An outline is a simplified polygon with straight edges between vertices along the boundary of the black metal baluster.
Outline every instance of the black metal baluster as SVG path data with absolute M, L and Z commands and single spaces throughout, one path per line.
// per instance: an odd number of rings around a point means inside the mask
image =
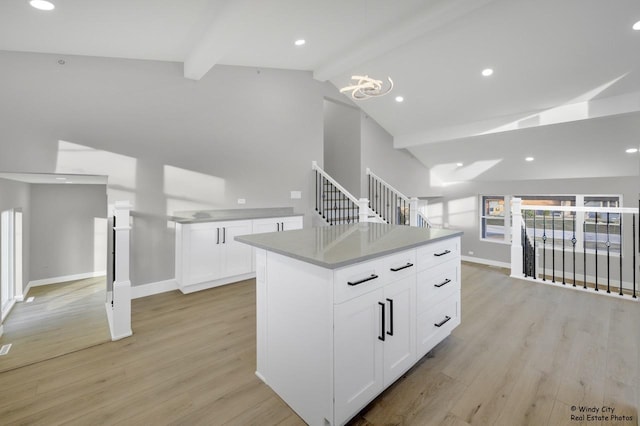
M 315 210 L 318 211 L 318 172 L 316 169 L 315 172 Z
M 622 271 L 623 273 L 622 254 L 623 249 L 622 226 L 622 213 L 620 213 L 619 216 L 619 271 L 619 295 L 621 296 L 623 295 L 622 288 L 622 282 L 623 278 Z
M 583 288 L 585 289 L 587 288 L 586 275 L 587 270 L 586 265 L 587 250 L 586 245 L 586 223 L 583 219 L 583 273 L 584 277 Z
M 534 266 L 533 271 L 533 280 L 537 279 L 537 247 L 536 240 L 537 236 L 536 229 L 536 212 L 537 211 L 533 210 L 533 229 L 534 233 L 533 238 L 533 262 Z
M 573 267 L 573 286 L 576 287 L 576 265 L 575 248 L 577 241 L 575 231 L 575 226 L 576 214 L 574 213 L 572 224 L 572 228 L 573 232 L 571 243 L 572 242 Z
M 606 228 L 607 238 L 606 242 L 607 258 L 607 293 L 610 293 L 610 230 L 609 226 L 610 222 L 610 214 L 611 213 L 607 212 L 607 219 Z
M 526 278 L 527 275 L 527 271 L 526 267 L 527 263 L 526 236 L 526 227 L 521 227 L 522 250 L 522 256 L 523 264 L 522 262 L 523 273 Z
M 552 213 L 552 249 L 551 253 L 552 257 L 552 282 L 555 283 L 555 214 L 552 210 L 551 215 Z
M 564 212 L 561 212 L 562 226 L 562 284 L 566 286 L 565 273 L 565 222 Z
M 598 284 L 598 214 L 596 211 L 595 216 L 595 292 L 599 291 Z
M 633 278 L 632 276 L 633 284 L 633 292 L 632 297 L 636 299 L 636 216 L 634 212 L 632 219 L 633 223 L 632 224 L 632 237 L 633 241 L 632 245 L 633 253 L 633 257 L 632 261 L 633 265 Z
M 543 277 L 543 281 L 546 281 L 546 242 L 547 238 L 546 233 L 546 211 L 543 211 L 543 234 L 542 238 L 543 242 L 543 271 L 542 275 Z

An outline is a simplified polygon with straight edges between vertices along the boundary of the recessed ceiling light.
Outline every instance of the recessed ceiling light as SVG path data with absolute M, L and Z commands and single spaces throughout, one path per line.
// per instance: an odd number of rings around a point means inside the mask
M 301 46 L 305 45 L 306 41 L 307 40 L 301 39 L 299 39 L 294 42 L 295 46 Z
M 640 21 L 637 22 L 632 26 L 633 30 L 640 31 Z
M 30 5 L 35 8 L 40 10 L 47 11 L 53 10 L 56 6 L 54 4 L 48 1 L 44 0 L 30 0 Z
M 456 164 L 457 167 L 462 167 L 463 165 L 463 163 L 459 162 L 457 163 Z
M 636 153 L 638 152 L 638 148 L 630 148 L 626 150 L 626 153 Z
M 534 161 L 534 157 L 527 157 L 526 156 L 525 161 L 529 162 Z
M 400 103 L 404 101 L 404 98 L 401 96 L 396 96 L 395 99 L 396 102 Z
M 485 68 L 487 69 L 482 70 L 482 75 L 486 77 L 491 76 L 493 73 L 494 72 L 493 69 L 489 68 Z

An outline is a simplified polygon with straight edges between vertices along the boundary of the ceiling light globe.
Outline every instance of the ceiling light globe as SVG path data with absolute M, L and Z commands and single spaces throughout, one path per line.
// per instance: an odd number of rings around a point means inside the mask
M 52 10 L 56 7 L 55 6 L 54 4 L 48 1 L 44 0 L 30 0 L 29 4 L 33 7 L 39 10 L 48 11 Z

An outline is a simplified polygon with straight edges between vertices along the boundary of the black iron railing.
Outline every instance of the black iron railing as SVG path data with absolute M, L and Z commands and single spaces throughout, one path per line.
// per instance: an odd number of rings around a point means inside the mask
M 592 290 L 596 292 L 616 293 L 621 296 L 630 296 L 637 300 L 637 240 L 640 240 L 637 209 L 618 209 L 574 210 L 557 208 L 546 210 L 523 209 L 523 219 L 521 224 L 522 262 L 523 275 L 527 277 Z M 586 218 L 578 217 L 578 211 L 587 213 Z M 577 228 L 581 220 L 582 226 Z
M 329 179 L 322 171 L 315 169 L 315 209 L 329 225 L 356 223 L 359 221 L 359 206 L 353 199 L 353 197 L 346 193 Z
M 410 225 L 411 205 L 410 200 L 405 196 L 367 169 L 368 181 L 368 191 L 369 207 L 387 223 L 401 225 Z

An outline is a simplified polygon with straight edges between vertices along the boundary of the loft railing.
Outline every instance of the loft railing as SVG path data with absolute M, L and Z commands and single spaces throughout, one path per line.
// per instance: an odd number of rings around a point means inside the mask
M 315 174 L 315 209 L 322 218 L 330 225 L 356 223 L 362 221 L 368 221 L 369 213 L 367 205 L 369 200 L 363 199 L 358 199 L 350 193 L 335 180 L 323 170 L 313 160 L 312 169 Z
M 412 201 L 392 186 L 376 175 L 367 167 L 366 172 L 368 179 L 368 189 L 369 207 L 387 223 L 401 225 L 411 225 L 411 217 Z
M 415 226 L 419 227 L 428 228 L 432 228 L 433 226 L 429 219 L 422 212 L 416 211 L 416 224 Z
M 632 208 L 522 205 L 519 198 L 512 199 L 512 219 L 511 276 L 528 279 L 637 300 L 637 267 L 638 209 Z

